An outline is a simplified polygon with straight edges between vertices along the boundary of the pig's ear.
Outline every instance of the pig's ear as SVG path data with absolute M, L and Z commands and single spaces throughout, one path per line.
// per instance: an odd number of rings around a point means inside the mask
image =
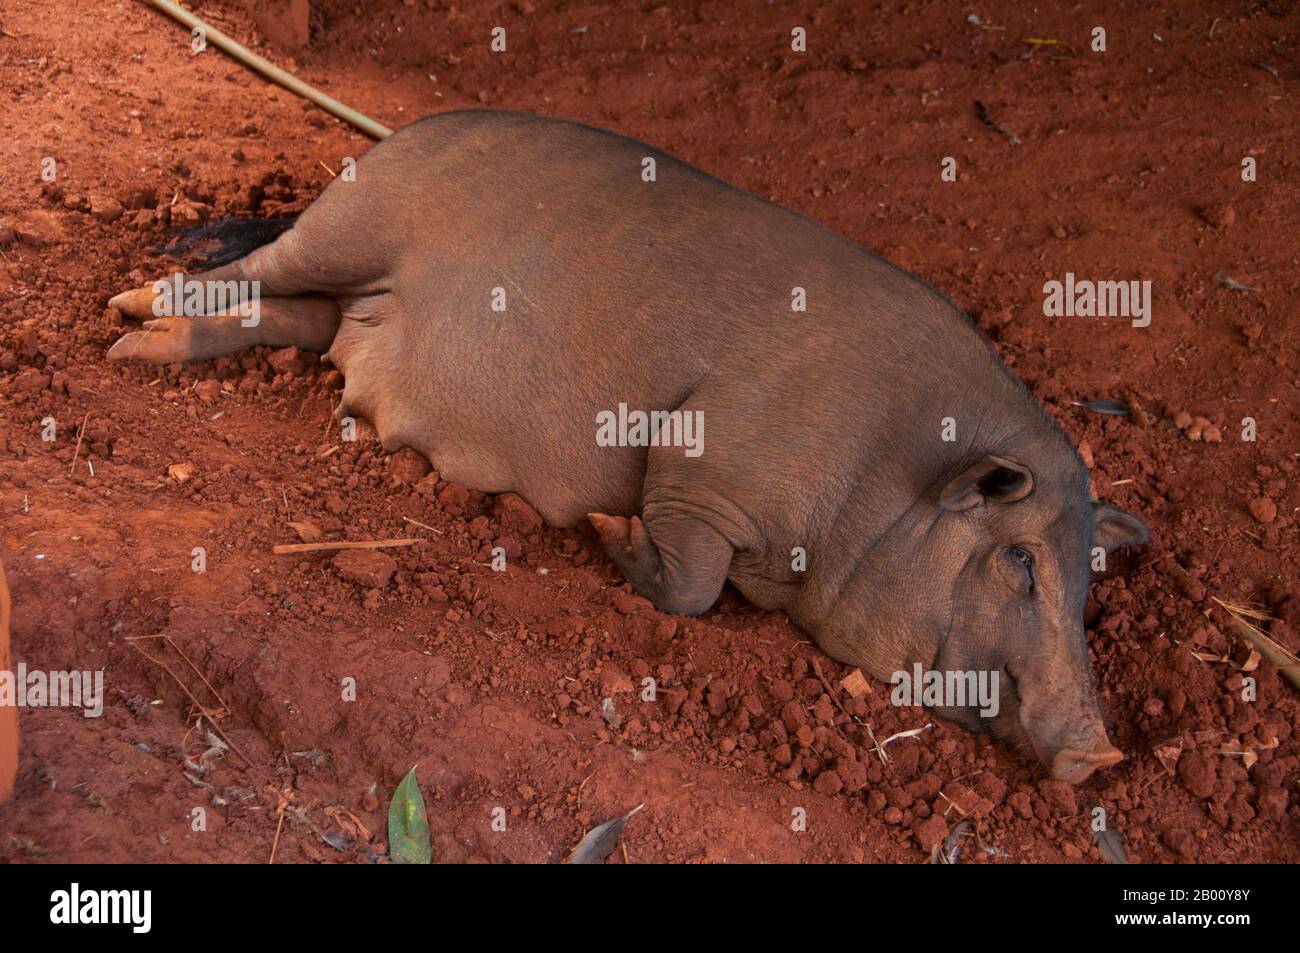
M 1093 545 L 1101 547 L 1108 553 L 1121 546 L 1146 544 L 1149 539 L 1148 527 L 1143 519 L 1111 505 L 1099 502 L 1093 502 L 1094 528 Z
M 1006 503 L 1022 499 L 1033 490 L 1033 476 L 1030 470 L 1018 463 L 997 456 L 989 455 L 952 480 L 943 490 L 940 499 L 940 506 L 951 511 L 966 510 L 984 503 Z

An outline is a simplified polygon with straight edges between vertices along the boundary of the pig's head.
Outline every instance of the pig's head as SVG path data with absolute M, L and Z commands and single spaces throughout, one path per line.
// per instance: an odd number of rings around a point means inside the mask
M 938 502 L 944 514 L 933 526 L 951 548 L 953 597 L 950 628 L 937 654 L 936 670 L 997 670 L 1001 689 L 997 715 L 991 719 L 994 733 L 1027 747 L 1060 779 L 1078 783 L 1098 768 L 1119 762 L 1123 756 L 1108 740 L 1094 690 L 1085 643 L 1083 616 L 1094 552 L 1147 541 L 1146 525 L 1138 518 L 1106 504 L 1090 502 L 1086 473 L 1081 466 L 1065 466 L 1055 473 L 1035 474 L 1027 465 L 990 454 L 945 484 Z M 974 708 L 949 713 L 968 723 Z
M 1000 453 L 961 463 L 917 499 L 876 545 L 841 592 L 823 648 L 887 681 L 893 672 L 912 672 L 914 663 L 938 673 L 983 673 L 988 685 L 997 672 L 997 714 L 967 694 L 965 706 L 936 705 L 937 713 L 975 730 L 987 730 L 1035 755 L 1058 778 L 1077 784 L 1097 769 L 1118 762 L 1124 756 L 1109 742 L 1093 685 L 1084 637 L 1084 606 L 1095 552 L 1147 541 L 1147 529 L 1142 519 L 1089 499 L 1087 474 L 1072 449 L 1056 444 L 1039 467 Z

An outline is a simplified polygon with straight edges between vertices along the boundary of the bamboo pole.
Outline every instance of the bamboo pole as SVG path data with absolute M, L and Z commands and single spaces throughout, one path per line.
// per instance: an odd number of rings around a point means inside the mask
M 242 64 L 293 93 L 316 104 L 338 118 L 352 125 L 373 138 L 382 139 L 392 134 L 392 130 L 320 91 L 250 50 L 238 42 L 182 8 L 171 0 L 144 0 L 153 6 L 191 29 L 201 29 L 206 40 Z

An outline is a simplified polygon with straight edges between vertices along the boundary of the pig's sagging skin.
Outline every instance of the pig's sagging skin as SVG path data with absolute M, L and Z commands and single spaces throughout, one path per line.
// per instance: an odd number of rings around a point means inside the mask
M 117 342 L 110 357 L 156 361 L 203 359 L 259 343 L 325 350 L 347 379 L 339 413 L 368 417 L 388 451 L 407 445 L 427 456 L 445 478 L 485 492 L 516 491 L 556 527 L 591 519 L 625 577 L 663 611 L 697 614 L 711 607 L 727 579 L 758 607 L 783 610 L 829 654 L 883 679 L 918 662 L 932 670 L 999 670 L 1003 691 L 994 731 L 1029 748 L 1060 777 L 1075 781 L 1122 757 L 1108 742 L 1091 682 L 1081 622 L 1092 548 L 1145 540 L 1142 521 L 1089 500 L 1086 472 L 1066 439 L 958 309 L 927 284 L 808 219 L 742 192 L 639 142 L 583 125 L 514 113 L 471 111 L 446 114 L 405 127 L 359 160 L 354 183 L 337 178 L 282 237 L 237 261 L 194 278 L 260 280 L 262 323 L 245 329 L 234 315 L 159 319 Z M 702 411 L 706 452 L 689 458 L 681 447 L 601 447 L 595 440 L 597 415 L 624 403 L 631 409 Z M 151 318 L 152 292 L 142 288 L 112 301 L 128 315 Z M 973 707 L 941 712 L 979 729 Z M 807 312 L 791 310 L 795 287 L 806 289 Z M 807 571 L 791 570 L 796 547 L 807 551 Z M 505 289 L 507 311 L 490 308 L 495 288 Z M 657 162 L 655 182 L 641 178 L 647 155 Z M 941 440 L 943 420 L 955 420 L 956 440 Z

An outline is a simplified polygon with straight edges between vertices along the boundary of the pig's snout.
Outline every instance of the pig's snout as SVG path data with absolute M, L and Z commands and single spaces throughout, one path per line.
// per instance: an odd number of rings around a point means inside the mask
M 1054 778 L 1074 784 L 1082 783 L 1098 770 L 1119 763 L 1125 757 L 1109 740 L 1096 694 L 1085 661 L 1082 637 L 1065 642 L 1073 650 L 1056 655 L 1045 653 L 1029 660 L 1022 678 L 1013 680 L 1017 697 L 1019 730 Z
M 1061 748 L 1052 759 L 1051 769 L 1052 777 L 1073 784 L 1080 784 L 1085 780 L 1097 769 L 1114 765 L 1123 760 L 1125 755 L 1104 739 L 1100 744 L 1091 750 L 1068 747 Z

